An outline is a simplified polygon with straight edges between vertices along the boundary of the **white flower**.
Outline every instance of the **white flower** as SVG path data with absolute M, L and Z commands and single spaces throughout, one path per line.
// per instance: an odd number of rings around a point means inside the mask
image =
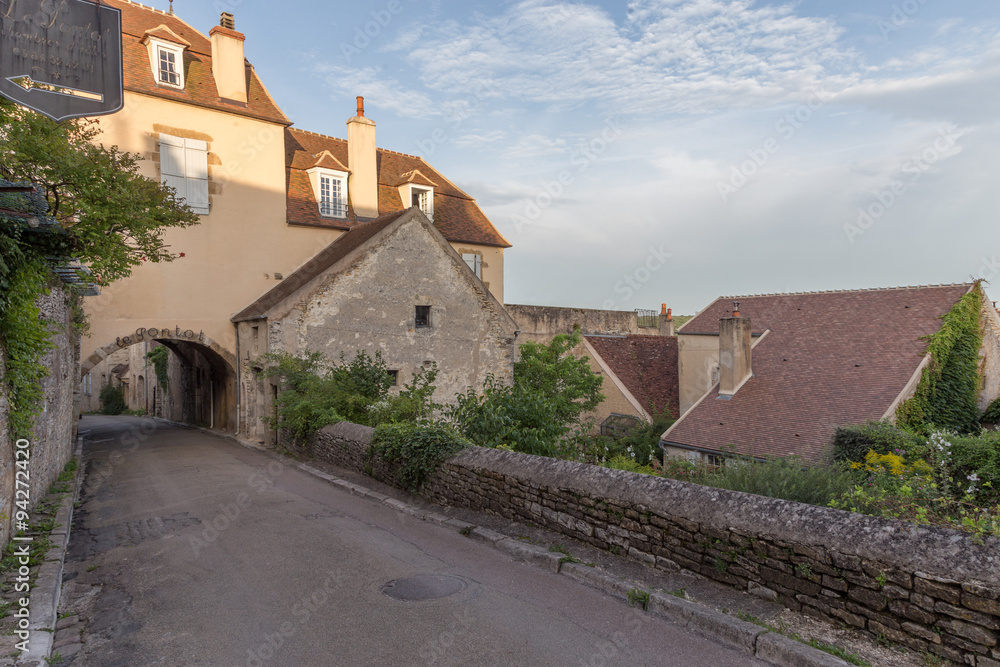
M 979 480 L 977 473 L 970 474 L 972 475 L 967 476 L 967 480 L 974 482 Z

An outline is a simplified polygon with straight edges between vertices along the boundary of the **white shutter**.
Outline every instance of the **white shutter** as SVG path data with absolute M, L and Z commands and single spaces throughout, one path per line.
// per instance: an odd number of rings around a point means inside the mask
M 474 270 L 475 274 L 478 278 L 482 279 L 482 272 L 481 265 L 482 259 L 481 255 L 475 254 L 475 265 Z
M 186 199 L 188 195 L 185 174 L 185 150 L 184 139 L 160 133 L 160 156 L 161 178 L 163 183 L 176 189 L 178 199 Z
M 470 253 L 468 254 L 463 254 L 462 257 L 465 262 L 478 278 L 482 279 L 481 270 L 481 265 L 482 257 L 477 254 Z
M 208 161 L 207 143 L 199 140 L 185 139 L 186 173 L 188 190 L 187 195 L 187 203 L 197 214 L 209 214 Z

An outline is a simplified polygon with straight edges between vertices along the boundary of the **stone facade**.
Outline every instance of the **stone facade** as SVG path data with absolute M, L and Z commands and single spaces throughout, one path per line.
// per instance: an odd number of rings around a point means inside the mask
M 42 413 L 37 417 L 34 432 L 29 440 L 31 456 L 28 469 L 30 478 L 29 498 L 33 506 L 41 499 L 72 456 L 75 442 L 76 424 L 75 392 L 79 375 L 78 353 L 79 345 L 72 323 L 71 297 L 62 287 L 51 287 L 50 293 L 39 297 L 37 303 L 44 319 L 51 323 L 54 333 L 52 348 L 41 358 L 41 364 L 50 371 L 42 381 L 44 400 Z M 0 389 L 0 544 L 6 544 L 12 534 L 16 495 L 16 471 L 13 434 L 9 433 L 7 421 L 9 406 L 5 392 Z M 5 356 L 0 348 L 0 371 L 4 368 Z
M 686 569 L 812 615 L 858 628 L 868 634 L 968 665 L 996 667 L 1000 660 L 1000 539 L 978 540 L 958 532 L 869 517 L 841 511 L 700 486 L 672 480 L 510 452 L 473 447 L 448 460 L 421 492 L 435 502 L 488 512 L 516 520 L 529 521 L 591 545 L 628 556 L 663 570 Z M 347 423 L 324 428 L 310 445 L 312 455 L 342 467 L 366 473 L 389 484 L 394 482 L 391 468 L 366 456 L 373 430 Z
M 637 313 L 633 311 L 618 311 L 542 306 L 507 304 L 505 307 L 520 329 L 519 342 L 534 341 L 547 343 L 556 335 L 562 333 L 568 334 L 573 332 L 574 328 L 579 328 L 583 334 L 623 335 L 634 334 L 659 334 L 659 327 L 640 327 Z
M 260 354 L 282 351 L 297 355 L 318 351 L 331 360 L 353 358 L 357 352 L 381 353 L 388 370 L 396 372 L 399 387 L 408 382 L 414 373 L 437 364 L 436 402 L 447 402 L 470 387 L 481 388 L 488 374 L 509 382 L 515 354 L 514 324 L 503 308 L 424 215 L 415 208 L 393 219 L 384 218 L 350 232 L 329 247 L 329 264 L 322 260 L 286 278 L 286 285 L 302 284 L 299 288 L 272 292 L 261 298 L 262 310 L 251 309 L 236 317 L 243 373 L 251 372 Z M 243 432 L 264 441 L 274 437 L 259 421 L 272 410 L 274 386 L 254 377 L 242 386 Z M 430 309 L 427 323 L 415 321 L 420 308 Z M 371 234 L 353 247 L 360 234 Z

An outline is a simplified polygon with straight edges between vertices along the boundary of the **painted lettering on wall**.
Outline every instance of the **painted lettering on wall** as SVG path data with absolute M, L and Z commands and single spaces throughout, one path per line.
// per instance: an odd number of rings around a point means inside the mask
M 136 330 L 134 334 L 116 338 L 116 343 L 118 347 L 125 347 L 140 342 L 148 340 L 167 338 L 178 340 L 185 340 L 196 341 L 204 343 L 205 335 L 203 331 L 197 333 L 192 330 L 182 330 L 179 326 L 175 326 L 173 330 L 168 327 L 160 329 L 156 328 L 140 328 Z

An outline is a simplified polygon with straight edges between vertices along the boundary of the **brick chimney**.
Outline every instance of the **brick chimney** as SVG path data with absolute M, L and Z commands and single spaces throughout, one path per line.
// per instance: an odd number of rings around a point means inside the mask
M 661 305 L 661 312 L 659 316 L 659 332 L 661 336 L 674 336 L 674 321 L 672 317 L 672 309 L 668 309 L 665 303 Z
M 246 104 L 248 100 L 246 70 L 244 50 L 245 35 L 235 30 L 234 16 L 230 13 L 221 13 L 220 25 L 212 28 L 210 32 L 212 47 L 212 69 L 220 98 Z
M 730 399 L 752 375 L 751 358 L 751 320 L 740 315 L 738 303 L 734 303 L 733 316 L 721 318 L 719 343 L 720 349 L 719 398 Z
M 350 170 L 349 183 L 349 196 L 356 216 L 362 218 L 378 218 L 378 185 L 376 143 L 376 124 L 364 116 L 364 100 L 360 95 L 357 99 L 357 115 L 347 121 L 348 131 L 348 166 Z

